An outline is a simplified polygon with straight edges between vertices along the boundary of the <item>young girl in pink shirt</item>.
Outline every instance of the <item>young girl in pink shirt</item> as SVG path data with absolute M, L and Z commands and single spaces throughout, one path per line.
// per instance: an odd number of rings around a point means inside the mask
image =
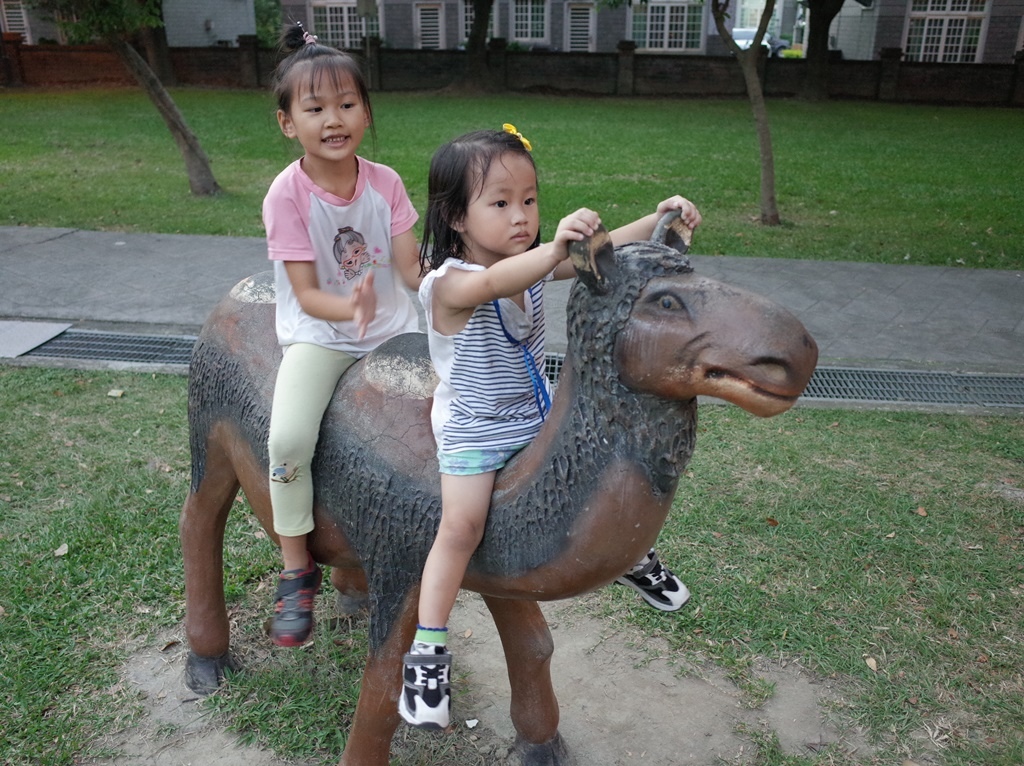
M 276 71 L 277 118 L 283 135 L 298 140 L 305 155 L 282 171 L 270 186 L 263 205 L 269 257 L 274 263 L 277 297 L 276 330 L 284 352 L 275 386 L 269 434 L 270 491 L 275 531 L 280 539 L 284 565 L 277 589 L 270 638 L 279 646 L 300 646 L 311 633 L 313 600 L 323 577 L 307 549 L 307 534 L 313 530 L 313 495 L 310 469 L 322 419 L 340 377 L 358 359 L 395 335 L 418 330 L 417 315 L 406 286 L 415 291 L 419 283 L 418 246 L 412 227 L 418 218 L 399 176 L 391 168 L 365 160 L 356 154 L 367 130 L 373 131 L 371 107 L 366 84 L 356 61 L 346 53 L 322 44 L 297 23 L 285 33 L 284 47 L 291 51 Z

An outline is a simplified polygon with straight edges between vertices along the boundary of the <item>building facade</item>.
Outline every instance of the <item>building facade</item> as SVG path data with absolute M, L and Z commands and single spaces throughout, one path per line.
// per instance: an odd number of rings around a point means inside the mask
M 866 0 L 863 4 L 859 2 L 846 2 L 830 28 L 831 47 L 842 51 L 845 58 L 870 60 L 877 58 L 881 49 L 898 48 L 904 51 L 904 60 L 914 62 L 1002 64 L 1012 62 L 1016 52 L 1024 49 L 1024 0 Z
M 253 0 L 163 0 L 162 7 L 168 47 L 234 46 L 240 35 L 256 35 L 256 24 Z
M 701 2 L 648 2 L 611 8 L 590 0 L 495 0 L 491 11 L 490 36 L 505 39 L 511 49 L 581 52 L 614 52 L 621 40 L 635 40 L 642 49 L 691 54 L 713 53 L 717 34 L 706 6 Z M 455 49 L 465 46 L 474 15 L 472 3 L 464 0 L 353 0 L 349 3 L 331 0 L 314 0 L 306 3 L 283 3 L 284 16 L 309 23 L 319 36 L 333 43 L 354 47 L 348 43 L 365 35 L 378 35 L 386 47 L 409 49 Z
M 615 51 L 622 41 L 633 41 L 638 54 L 726 55 L 729 51 L 719 37 L 706 0 L 650 0 L 611 7 L 597 0 L 495 0 L 491 10 L 490 37 L 506 39 L 509 49 L 599 53 Z M 1024 0 L 848 0 L 830 27 L 830 47 L 845 59 L 876 60 L 883 49 L 901 49 L 906 61 L 999 64 L 1013 62 L 1015 53 L 1024 49 Z M 359 49 L 365 37 L 379 37 L 387 48 L 410 50 L 449 50 L 464 47 L 473 18 L 472 3 L 461 0 L 282 0 L 283 19 L 302 22 L 325 42 L 347 49 Z M 167 39 L 170 47 L 235 46 L 238 36 L 255 34 L 253 0 L 163 0 Z M 27 45 L 65 42 L 56 24 L 44 17 L 25 0 L 0 0 L 0 20 L 4 32 L 19 33 Z M 797 0 L 780 0 L 768 31 L 788 42 L 793 50 L 801 49 L 807 22 L 807 8 Z M 741 1 L 735 15 L 737 26 L 757 26 L 763 6 L 758 0 Z
M 908 61 L 967 63 L 1008 63 L 1024 45 L 1024 0 L 849 0 L 830 27 L 830 47 L 849 59 L 876 60 L 883 48 L 902 48 Z M 575 52 L 612 52 L 624 40 L 635 42 L 638 52 L 719 55 L 729 52 L 715 29 L 708 2 L 700 0 L 651 0 L 612 7 L 590 0 L 494 0 L 491 17 L 490 36 L 506 39 L 510 48 Z M 305 21 L 322 39 L 353 49 L 365 35 L 379 36 L 387 47 L 406 49 L 451 49 L 465 46 L 473 16 L 472 4 L 466 0 L 312 0 L 302 3 L 284 3 L 285 17 Z M 778 5 L 768 30 L 799 51 L 807 24 L 806 7 L 794 0 L 785 0 Z M 738 7 L 737 26 L 757 26 L 762 7 L 753 0 Z

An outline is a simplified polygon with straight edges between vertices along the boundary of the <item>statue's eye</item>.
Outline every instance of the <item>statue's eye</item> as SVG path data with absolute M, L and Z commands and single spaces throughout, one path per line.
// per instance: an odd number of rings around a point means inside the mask
M 670 292 L 664 292 L 654 297 L 655 301 L 661 309 L 673 311 L 683 309 L 684 305 L 678 296 Z

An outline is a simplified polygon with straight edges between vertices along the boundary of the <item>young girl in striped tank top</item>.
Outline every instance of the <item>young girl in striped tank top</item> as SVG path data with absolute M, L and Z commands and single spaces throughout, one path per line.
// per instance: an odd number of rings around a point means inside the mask
M 549 385 L 535 362 L 544 356 L 543 286 L 546 280 L 571 278 L 576 274 L 568 258 L 568 243 L 591 236 L 601 221 L 596 212 L 583 208 L 560 220 L 553 242 L 540 244 L 537 177 L 530 144 L 509 124 L 502 130 L 476 131 L 442 145 L 431 161 L 428 185 L 428 205 L 419 262 L 426 273 L 418 292 L 425 311 L 430 353 L 440 381 L 434 395 L 432 418 L 441 475 L 442 513 L 440 526 L 423 571 L 418 608 L 418 629 L 410 653 L 405 656 L 404 685 L 399 704 L 400 715 L 411 725 L 444 729 L 450 721 L 449 654 L 446 647 L 447 623 L 469 561 L 482 538 L 497 470 L 532 440 L 541 427 L 550 399 Z M 649 238 L 661 214 L 678 208 L 691 229 L 700 223 L 700 214 L 689 200 L 676 196 L 659 204 L 657 212 L 610 233 L 613 243 L 620 244 Z M 667 612 L 680 607 L 688 596 L 684 585 L 659 564 L 652 552 L 659 594 L 669 593 L 664 607 L 647 600 Z M 650 581 L 650 562 L 645 558 L 642 576 L 644 582 Z

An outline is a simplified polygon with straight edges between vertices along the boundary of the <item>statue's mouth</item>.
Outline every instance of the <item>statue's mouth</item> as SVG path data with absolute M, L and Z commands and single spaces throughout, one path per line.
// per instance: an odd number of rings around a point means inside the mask
M 778 384 L 789 382 L 774 380 L 775 375 L 759 376 L 760 380 L 738 375 L 725 369 L 718 368 L 707 370 L 704 375 L 705 389 L 701 393 L 728 401 L 761 417 L 768 417 L 784 412 L 794 405 L 803 389 L 794 392 L 791 387 Z

